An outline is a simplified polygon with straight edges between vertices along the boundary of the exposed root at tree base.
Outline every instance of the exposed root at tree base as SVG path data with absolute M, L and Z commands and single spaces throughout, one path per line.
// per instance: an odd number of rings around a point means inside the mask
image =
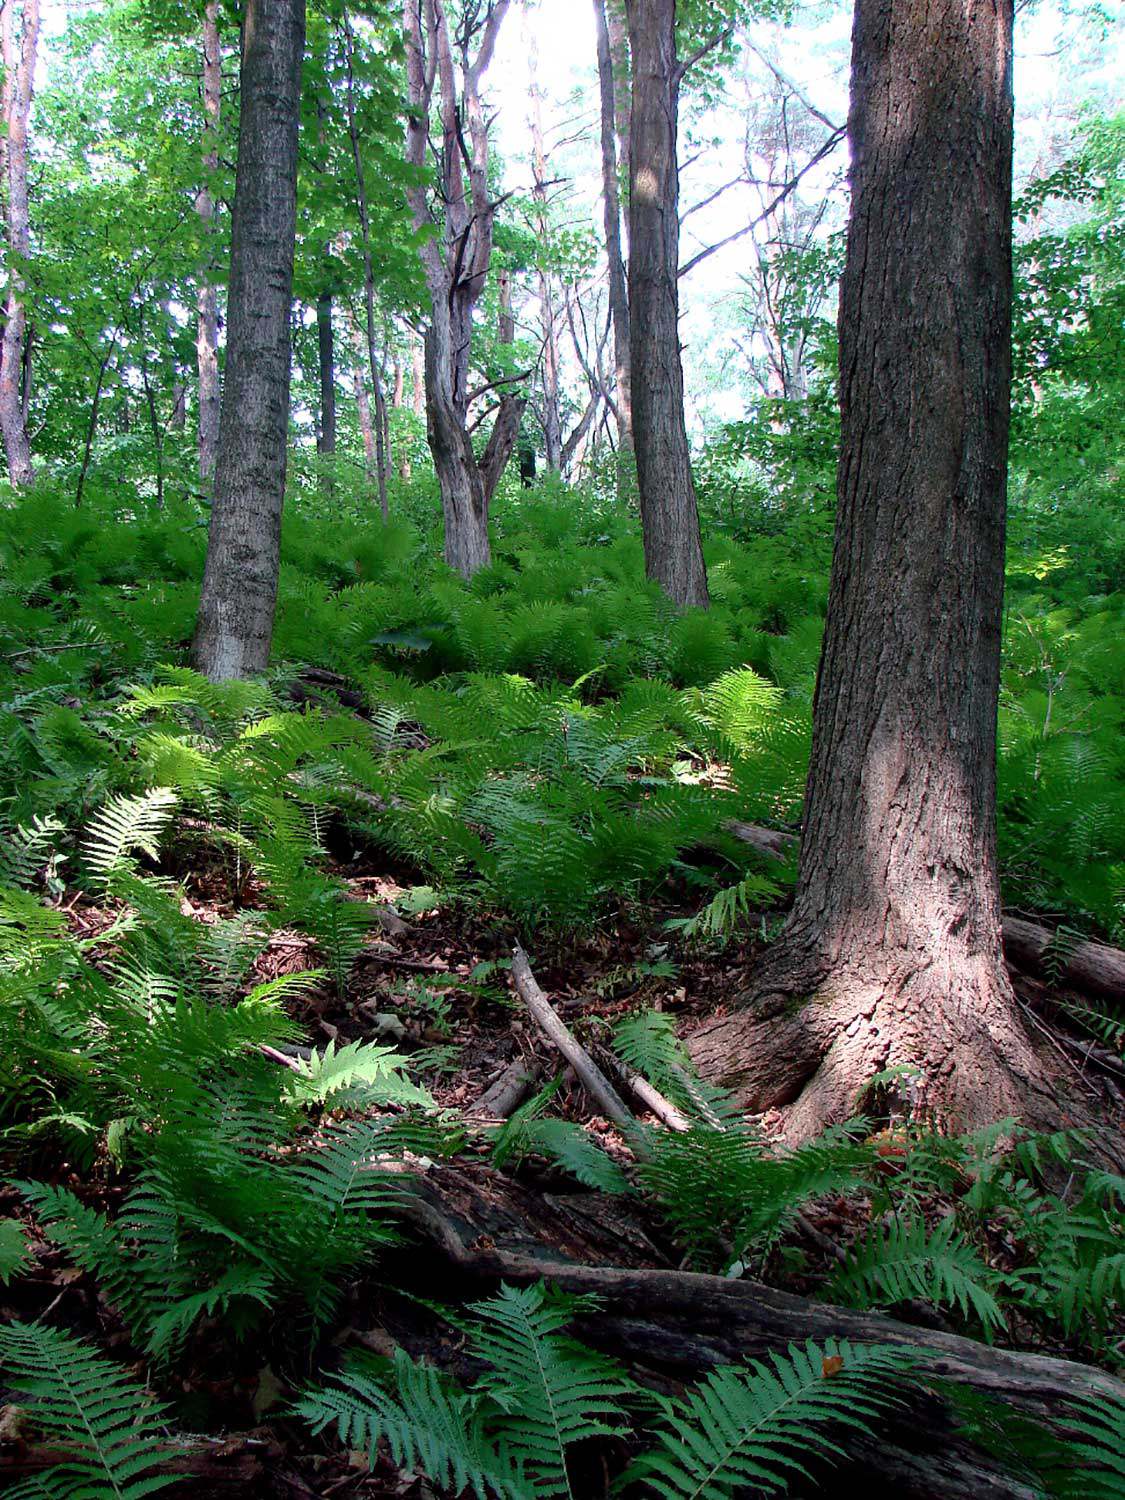
M 688 1039 L 689 1051 L 702 1077 L 731 1091 L 748 1110 L 782 1109 L 785 1139 L 795 1145 L 862 1111 L 923 1119 L 952 1131 L 970 1131 L 1011 1117 L 1033 1131 L 1092 1125 L 1094 1112 L 1078 1090 L 1068 1091 L 1059 1061 L 1048 1045 L 1027 1033 L 1010 986 L 979 960 L 952 974 L 947 966 L 919 962 L 884 980 L 841 967 L 829 973 L 812 961 L 798 967 L 781 951 L 766 957 L 754 989 L 740 1009 L 706 1023 Z M 1109 1144 L 1106 1155 L 1116 1160 L 1116 1150 Z

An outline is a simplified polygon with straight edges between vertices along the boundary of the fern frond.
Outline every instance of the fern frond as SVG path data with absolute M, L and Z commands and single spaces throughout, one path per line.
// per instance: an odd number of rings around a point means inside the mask
M 7 1285 L 26 1263 L 30 1257 L 28 1243 L 19 1220 L 8 1218 L 0 1221 L 0 1285 Z
M 175 1482 L 175 1475 L 158 1476 L 151 1472 L 160 1461 L 164 1422 L 161 1408 L 151 1403 L 143 1389 L 76 1337 L 46 1326 L 14 1323 L 0 1329 L 0 1367 L 7 1383 L 27 1399 L 35 1425 L 74 1455 L 38 1477 L 34 1488 L 20 1486 L 11 1496 L 49 1495 L 54 1500 L 88 1500 L 99 1495 L 119 1500 L 140 1500 Z
M 433 1108 L 433 1100 L 428 1091 L 411 1081 L 403 1072 L 407 1061 L 392 1049 L 358 1041 L 339 1046 L 332 1042 L 321 1052 L 314 1050 L 308 1060 L 300 1060 L 288 1076 L 286 1093 L 293 1102 L 306 1105 L 323 1104 L 332 1097 L 345 1092 L 373 1105 L 397 1104 Z
M 1005 1318 L 988 1284 L 996 1279 L 959 1231 L 952 1215 L 942 1220 L 931 1233 L 922 1220 L 897 1222 L 884 1229 L 874 1228 L 851 1251 L 847 1262 L 833 1280 L 831 1292 L 841 1300 L 858 1306 L 888 1305 L 914 1298 L 958 1308 L 964 1317 L 975 1316 L 989 1336 L 1004 1325 Z
M 899 1348 L 827 1340 L 823 1346 L 790 1344 L 787 1355 L 772 1354 L 770 1366 L 756 1360 L 748 1368 L 720 1367 L 678 1399 L 664 1400 L 665 1419 L 657 1447 L 637 1460 L 627 1476 L 640 1479 L 664 1500 L 728 1500 L 747 1489 L 774 1493 L 785 1490 L 795 1477 L 809 1478 L 809 1462 L 841 1457 L 848 1432 L 870 1434 L 872 1421 L 902 1399 L 894 1384 L 911 1365 L 911 1356 Z
M 476 1398 L 430 1366 L 414 1362 L 399 1349 L 381 1380 L 371 1360 L 356 1361 L 328 1386 L 306 1391 L 293 1409 L 318 1432 L 331 1426 L 345 1447 L 365 1452 L 373 1466 L 379 1442 L 385 1440 L 395 1462 L 403 1469 L 421 1469 L 434 1483 L 458 1494 L 470 1486 L 477 1500 L 486 1500 L 494 1494 L 505 1500 L 528 1500 L 528 1488 L 518 1469 L 500 1455 L 486 1437 Z
M 567 1450 L 574 1442 L 620 1432 L 624 1418 L 623 1400 L 632 1392 L 631 1384 L 613 1362 L 580 1345 L 560 1331 L 572 1320 L 578 1304 L 574 1298 L 546 1291 L 542 1286 L 516 1288 L 504 1285 L 497 1295 L 472 1307 L 479 1320 L 471 1335 L 472 1352 L 489 1362 L 497 1372 L 486 1384 L 491 1397 L 514 1418 L 503 1426 L 500 1449 L 535 1479 L 535 1494 L 574 1498 L 566 1467 Z
M 101 884 L 109 884 L 117 873 L 132 873 L 136 867 L 131 855 L 138 851 L 155 860 L 159 852 L 159 842 L 178 800 L 174 792 L 164 787 L 158 787 L 135 796 L 119 795 L 111 798 L 91 819 L 83 844 L 83 849 L 88 869 Z

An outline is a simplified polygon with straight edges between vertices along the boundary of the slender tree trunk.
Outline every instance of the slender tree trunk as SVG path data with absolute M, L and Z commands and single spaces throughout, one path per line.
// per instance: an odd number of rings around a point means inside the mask
M 385 402 L 376 344 L 374 279 L 366 179 L 355 110 L 354 37 L 347 8 L 343 12 L 346 70 L 345 107 L 355 175 L 356 202 L 360 224 L 364 267 L 365 325 L 369 369 L 375 400 L 376 469 L 381 513 L 384 523 L 389 519 L 387 437 Z
M 393 378 L 391 407 L 395 412 L 405 409 L 405 375 L 401 357 L 396 353 L 393 363 Z M 412 468 L 408 443 L 402 440 L 399 445 L 398 472 L 401 479 L 408 483 L 412 474 Z M 393 460 L 390 455 L 390 446 L 388 441 L 388 458 L 393 468 Z M 402 430 L 400 426 L 398 436 L 402 439 Z
M 538 273 L 542 351 L 543 429 L 547 469 L 557 474 L 561 472 L 563 448 L 556 304 L 551 272 L 542 261 Z M 550 223 L 547 194 L 547 169 L 542 116 L 542 89 L 538 81 L 538 49 L 535 32 L 525 11 L 525 43 L 529 68 L 530 124 L 533 178 L 532 195 L 540 257 L 546 257 L 550 249 Z
M 242 26 L 241 111 L 229 285 L 227 360 L 211 522 L 195 646 L 196 664 L 213 681 L 264 671 L 268 663 L 276 601 L 286 466 L 291 364 L 290 317 L 296 217 L 297 148 L 305 23 L 305 0 L 246 0 Z
M 4 3 L 0 30 L 6 81 L 6 113 L 7 219 L 9 270 L 3 338 L 0 347 L 0 423 L 12 486 L 21 487 L 32 483 L 34 476 L 24 402 L 26 338 L 25 268 L 30 256 L 28 177 L 28 133 L 39 33 L 39 0 L 24 0 L 18 54 L 14 37 L 14 0 Z
M 412 380 L 411 403 L 414 414 L 419 417 L 423 416 L 425 412 L 425 384 L 424 361 L 424 344 L 420 341 L 412 343 L 411 354 Z
M 633 89 L 631 152 L 629 292 L 634 438 L 647 574 L 681 607 L 707 607 L 709 600 L 684 412 L 683 379 L 678 330 L 679 248 L 677 126 L 680 69 L 675 52 L 675 0 L 628 0 Z
M 615 400 L 619 442 L 618 491 L 622 499 L 635 488 L 632 468 L 633 438 L 629 307 L 626 265 L 623 251 L 616 122 L 615 74 L 606 0 L 594 0 L 601 113 L 601 156 L 604 228 L 609 272 L 609 298 L 614 338 L 615 374 Z
M 320 399 L 320 423 L 318 439 L 318 451 L 322 457 L 334 457 L 336 450 L 335 358 L 333 318 L 333 300 L 330 293 L 324 292 L 317 299 L 318 354 Z
M 214 280 L 214 268 L 209 250 L 200 271 L 197 299 L 198 441 L 199 474 L 205 485 L 212 480 L 215 470 L 220 418 L 220 383 L 218 353 L 219 326 L 217 289 Z M 221 102 L 221 54 L 218 21 L 219 9 L 218 0 L 209 0 L 204 11 L 202 38 L 202 78 L 204 113 L 204 147 L 202 161 L 205 176 L 210 177 L 218 168 L 218 136 Z M 195 206 L 201 221 L 205 246 L 213 243 L 215 228 L 215 206 L 207 181 L 197 193 Z
M 836 539 L 827 625 L 814 711 L 814 736 L 798 887 L 790 921 L 753 980 L 757 1006 L 705 1027 L 693 1040 L 694 1055 L 708 1076 L 728 1079 L 752 1106 L 790 1103 L 790 1135 L 800 1139 L 853 1112 L 873 1074 L 892 1066 L 913 1070 L 896 1089 L 907 1107 L 961 1129 L 1013 1115 L 1039 1126 L 1054 1117 L 1050 1067 L 1033 1050 L 1022 1028 L 1003 963 L 995 838 L 995 745 L 1002 605 L 1011 322 L 1011 0 L 858 0 L 852 37 L 852 206 L 839 317 L 842 430 Z
M 493 0 L 477 32 L 475 56 L 466 41 L 456 59 L 442 0 L 405 0 L 405 34 L 410 105 L 407 124 L 407 159 L 421 173 L 429 152 L 431 113 L 436 99 L 442 137 L 438 154 L 442 213 L 439 225 L 421 183 L 407 189 L 429 293 L 431 315 L 425 338 L 425 379 L 428 437 L 442 496 L 446 561 L 467 579 L 490 561 L 487 510 L 514 445 L 524 402 L 517 394 L 502 395 L 485 455 L 477 462 L 468 427 L 473 314 L 490 270 L 496 205 L 489 188 L 489 126 L 480 89 L 510 0 Z

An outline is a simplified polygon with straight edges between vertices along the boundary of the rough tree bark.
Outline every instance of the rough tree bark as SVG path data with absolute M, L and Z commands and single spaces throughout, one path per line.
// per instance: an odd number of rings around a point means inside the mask
M 207 253 L 200 271 L 197 295 L 198 457 L 200 478 L 206 485 L 214 476 L 218 442 L 220 411 L 220 382 L 218 356 L 219 321 L 217 292 L 210 257 Z M 205 174 L 214 174 L 218 165 L 217 145 L 221 103 L 221 58 L 218 19 L 218 0 L 209 0 L 204 11 L 202 35 L 202 81 L 204 112 L 204 146 L 202 163 Z M 205 246 L 213 240 L 215 206 L 206 180 L 196 196 L 195 206 L 201 222 Z
M 268 663 L 276 601 L 287 450 L 291 356 L 290 315 L 295 236 L 298 123 L 305 28 L 305 0 L 247 0 L 242 17 L 241 109 L 229 285 L 227 358 L 212 513 L 194 652 L 197 667 L 214 681 L 263 671 Z
M 601 159 L 604 227 L 608 265 L 609 299 L 614 338 L 615 374 L 615 400 L 619 447 L 618 490 L 620 498 L 633 489 L 632 463 L 633 443 L 630 336 L 627 272 L 623 250 L 616 121 L 615 72 L 606 0 L 594 0 L 601 117 Z
M 678 96 L 682 73 L 675 47 L 675 0 L 627 0 L 632 69 L 629 292 L 634 443 L 647 574 L 681 607 L 707 607 L 709 599 L 684 413 L 683 378 L 678 329 L 679 240 L 677 138 Z
M 14 23 L 14 0 L 6 0 L 0 21 L 4 74 L 7 189 L 8 280 L 3 337 L 0 346 L 0 421 L 11 484 L 17 488 L 30 484 L 34 477 L 24 399 L 27 326 L 24 270 L 30 254 L 28 179 L 28 128 L 33 91 L 40 22 L 39 0 L 24 0 L 17 52 Z
M 1023 1031 L 1003 962 L 995 840 L 995 745 L 1002 601 L 1011 314 L 1011 0 L 858 0 L 852 34 L 852 206 L 839 316 L 842 432 L 835 548 L 827 625 L 814 709 L 814 732 L 798 886 L 792 914 L 753 982 L 754 1005 L 702 1028 L 691 1046 L 705 1076 L 726 1080 L 750 1106 L 789 1105 L 788 1134 L 801 1139 L 851 1112 L 870 1077 L 889 1066 L 907 1065 L 917 1077 L 900 1088 L 913 1110 L 955 1128 L 969 1128 L 1014 1114 L 1036 1125 L 1056 1118 L 1051 1074 Z
M 495 208 L 488 186 L 489 133 L 480 90 L 510 0 L 470 0 L 457 30 L 458 63 L 443 0 L 405 0 L 405 31 L 410 109 L 407 126 L 407 158 L 420 174 L 427 164 L 431 109 L 437 88 L 441 136 L 437 153 L 442 210 L 440 226 L 420 180 L 407 191 L 415 229 L 426 234 L 419 247 L 432 308 L 425 334 L 425 384 L 428 439 L 442 495 L 446 562 L 468 579 L 490 561 L 488 513 L 492 496 L 514 447 L 524 400 L 511 392 L 501 396 L 491 436 L 480 461 L 475 457 L 468 424 L 473 310 L 483 290 L 490 266 Z

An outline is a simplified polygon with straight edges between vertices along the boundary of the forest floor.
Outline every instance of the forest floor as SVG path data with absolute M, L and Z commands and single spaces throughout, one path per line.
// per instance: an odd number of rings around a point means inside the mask
M 533 1087 L 557 1079 L 551 1112 L 578 1123 L 625 1168 L 633 1161 L 630 1147 L 536 1028 L 510 984 L 512 924 L 459 900 L 397 917 L 394 904 L 411 886 L 409 873 L 364 850 L 344 848 L 329 866 L 357 898 L 377 904 L 383 916 L 353 966 L 343 993 L 328 979 L 287 1003 L 312 1045 L 379 1040 L 402 1051 L 439 1106 L 472 1120 L 477 1101 L 521 1059 Z M 192 1495 L 369 1496 L 433 1497 L 424 1475 L 397 1468 L 384 1452 L 371 1472 L 365 1455 L 347 1452 L 284 1415 L 294 1393 L 291 1375 L 279 1376 L 261 1339 L 234 1346 L 220 1328 L 204 1325 L 191 1361 L 176 1369 L 180 1437 L 169 1436 L 170 1463 Z M 561 1018 L 593 1055 L 603 1055 L 613 1022 L 640 1007 L 671 1013 L 682 1035 L 738 995 L 773 912 L 761 914 L 721 945 L 691 944 L 668 934 L 668 919 L 691 914 L 683 907 L 651 905 L 625 910 L 577 935 L 538 939 L 532 957 L 535 974 Z M 525 1215 L 512 1243 L 498 1242 L 484 1225 L 477 1245 L 556 1260 L 662 1269 L 683 1268 L 685 1259 L 655 1207 L 639 1196 L 612 1199 L 583 1188 L 557 1166 L 532 1155 L 503 1172 L 490 1163 L 494 1132 L 472 1131 L 454 1162 L 421 1167 L 450 1177 L 472 1215 L 493 1200 L 510 1228 L 513 1208 Z M 435 1312 L 429 1298 L 463 1301 L 467 1288 L 443 1283 L 432 1256 L 408 1246 L 350 1285 L 331 1345 L 389 1354 L 396 1346 L 465 1374 L 464 1336 Z M 70 1265 L 61 1250 L 33 1236 L 31 1273 L 0 1294 L 0 1321 L 44 1315 L 122 1355 L 131 1349 L 127 1332 L 90 1277 Z M 814 1297 L 843 1251 L 861 1238 L 872 1222 L 863 1198 L 831 1193 L 817 1200 L 756 1272 L 769 1284 Z M 1016 970 L 1016 990 L 1030 1024 L 1058 1051 L 1084 1108 L 1111 1123 L 1125 1123 L 1125 1068 L 1066 1026 L 1066 992 Z M 179 875 L 184 914 L 204 923 L 233 915 L 226 874 L 203 863 Z M 310 940 L 294 930 L 275 931 L 256 962 L 253 983 L 317 968 L 318 956 Z M 120 912 L 75 888 L 56 898 L 72 933 L 84 939 L 107 932 Z M 0 1409 L 0 1482 L 55 1456 L 22 1445 L 15 1408 Z M 123 1189 L 105 1161 L 97 1171 L 57 1176 L 95 1208 L 115 1208 Z M 1074 1357 L 1075 1344 L 1013 1321 L 1003 1341 L 1009 1346 Z M 898 1314 L 922 1327 L 951 1329 L 943 1314 L 919 1304 Z M 18 1192 L 0 1187 L 0 1215 L 23 1212 Z M 753 1122 L 766 1141 L 777 1135 L 778 1118 L 766 1114 Z M 193 1425 L 204 1435 L 190 1452 L 176 1449 Z M 994 1252 L 1001 1263 L 1006 1249 L 998 1233 Z

